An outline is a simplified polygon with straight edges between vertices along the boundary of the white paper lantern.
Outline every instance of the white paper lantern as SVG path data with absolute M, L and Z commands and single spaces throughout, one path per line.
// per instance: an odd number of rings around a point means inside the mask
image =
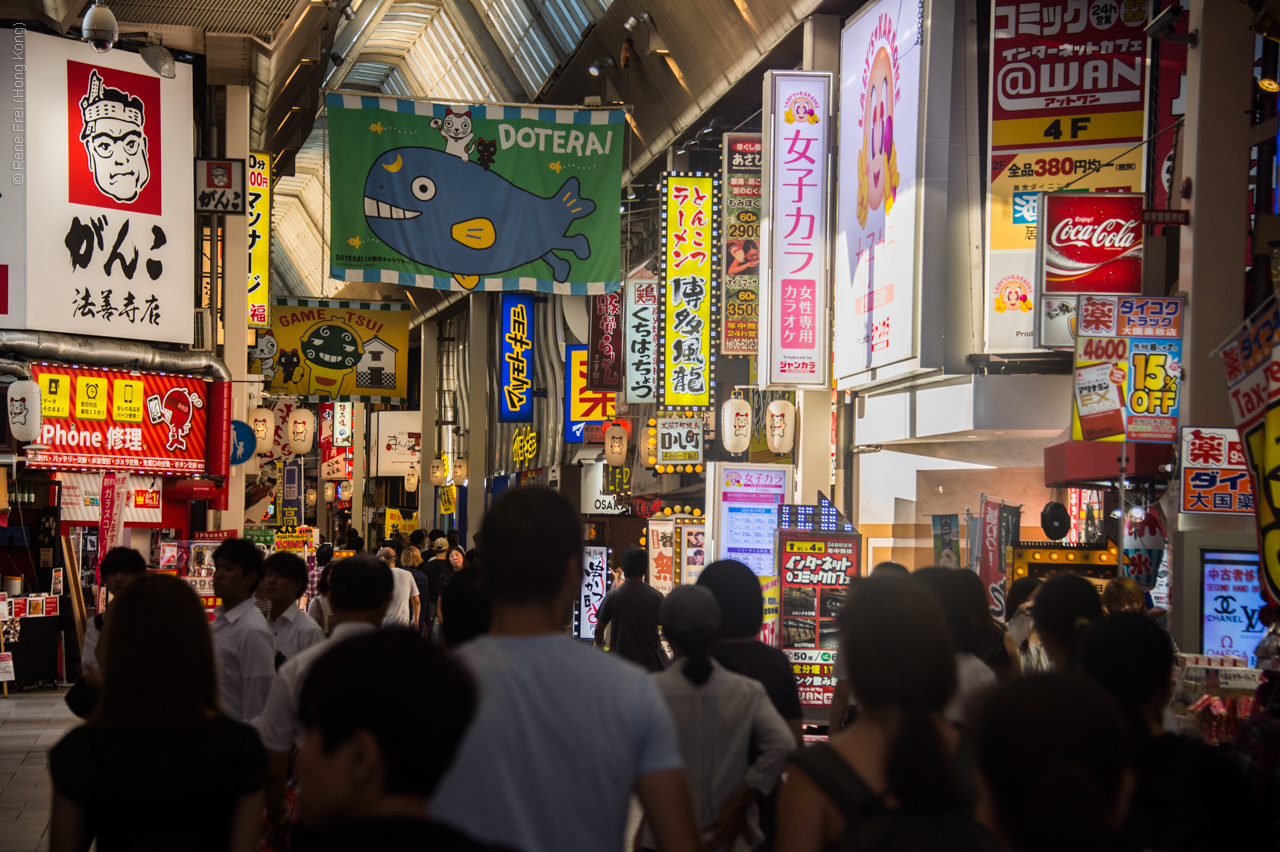
M 338 488 L 338 499 L 344 501 L 349 501 L 352 499 L 354 491 L 352 482 L 348 480 L 349 481 L 340 481 Z
M 419 486 L 419 473 L 416 466 L 411 466 L 404 478 L 404 488 L 406 492 L 416 492 Z
M 615 422 L 607 428 L 604 435 L 605 445 L 605 458 L 608 464 L 614 467 L 620 467 L 624 465 L 626 460 L 628 435 L 625 427 Z
M 448 478 L 448 469 L 445 462 L 440 459 L 434 459 L 430 461 L 429 472 L 430 481 L 433 486 L 441 486 L 445 484 Z
M 249 424 L 256 436 L 256 454 L 270 454 L 273 449 L 274 436 L 277 423 L 275 413 L 271 410 L 260 406 L 249 414 Z
M 769 403 L 766 414 L 766 439 L 769 450 L 777 454 L 785 454 L 793 450 L 796 415 L 794 404 L 786 400 L 779 399 Z
M 331 481 L 326 481 L 324 484 L 324 498 L 326 503 L 330 503 L 334 501 L 336 492 L 335 483 Z
M 12 383 L 8 391 L 8 413 L 10 430 L 17 441 L 27 443 L 39 441 L 42 423 L 42 407 L 40 386 L 37 382 L 29 380 L 20 380 Z
M 306 492 L 306 506 L 309 508 L 314 508 L 317 503 L 317 490 L 313 487 L 309 487 Z
M 295 408 L 287 417 L 288 444 L 295 455 L 305 455 L 311 451 L 314 439 L 316 422 L 315 414 L 310 410 L 302 408 Z
M 749 447 L 752 426 L 751 419 L 751 405 L 738 394 L 723 403 L 721 429 L 723 447 L 728 453 L 744 453 Z
M 467 480 L 468 472 L 468 465 L 465 458 L 457 458 L 454 463 L 453 468 L 453 481 L 456 483 L 461 483 Z

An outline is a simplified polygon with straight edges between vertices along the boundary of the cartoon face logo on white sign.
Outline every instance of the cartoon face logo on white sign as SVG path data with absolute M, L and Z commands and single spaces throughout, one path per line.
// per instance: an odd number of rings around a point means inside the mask
M 106 86 L 95 68 L 90 75 L 88 93 L 79 101 L 83 123 L 80 137 L 88 155 L 90 168 L 97 186 L 103 193 L 120 202 L 129 203 L 135 201 L 149 181 L 148 142 L 145 132 L 145 109 L 142 100 L 118 89 Z

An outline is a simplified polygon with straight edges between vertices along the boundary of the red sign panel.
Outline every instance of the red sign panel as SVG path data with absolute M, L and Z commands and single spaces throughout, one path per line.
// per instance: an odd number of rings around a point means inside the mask
M 1097 193 L 1049 193 L 1045 197 L 1044 235 L 1042 257 L 1043 290 L 1047 294 L 1072 293 L 1097 293 L 1140 294 L 1142 285 L 1143 196 L 1139 194 Z
M 587 389 L 594 391 L 623 391 L 622 368 L 623 310 L 622 292 L 593 296 L 590 301 L 591 306 L 589 335 Z
M 777 556 L 782 590 L 781 613 L 782 618 L 781 647 L 791 661 L 803 706 L 825 707 L 831 705 L 836 679 L 834 669 L 839 637 L 839 618 L 853 581 L 860 573 L 861 536 L 829 536 L 822 533 L 801 533 L 790 530 L 778 541 Z
M 41 386 L 43 422 L 40 441 L 48 450 L 29 451 L 28 465 L 40 468 L 118 470 L 183 476 L 206 471 L 207 390 L 203 380 L 181 376 L 66 367 L 32 366 L 33 377 Z
M 1182 513 L 1255 515 L 1255 497 L 1243 445 L 1235 428 L 1182 427 L 1182 440 Z

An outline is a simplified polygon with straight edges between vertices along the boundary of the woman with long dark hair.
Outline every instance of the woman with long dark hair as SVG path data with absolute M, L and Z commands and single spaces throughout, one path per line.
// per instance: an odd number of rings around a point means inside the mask
M 796 746 L 788 726 L 774 708 L 761 682 L 729 671 L 713 659 L 710 651 L 721 617 L 715 595 L 703 585 L 677 587 L 664 601 L 659 614 L 663 632 L 677 655 L 671 667 L 652 676 L 673 717 L 693 800 L 695 816 L 708 849 L 750 852 L 765 838 L 759 827 L 757 800 L 771 793 Z M 652 835 L 645 836 L 645 848 L 656 846 Z M 754 760 L 747 759 L 754 745 Z
M 96 838 L 98 850 L 159 849 L 241 852 L 256 849 L 261 821 L 266 754 L 254 729 L 226 717 L 220 707 L 212 642 L 205 612 L 191 587 L 177 578 L 155 574 L 136 580 L 114 600 L 103 633 L 105 683 L 99 702 L 87 725 L 71 730 L 50 752 L 50 770 L 54 785 L 50 848 L 56 852 L 84 852 Z
M 1092 582 L 1082 576 L 1073 574 L 1057 574 L 1048 579 L 1036 594 L 1032 610 L 1033 622 L 1046 654 L 1056 670 L 1066 671 L 1074 664 L 1080 637 L 1089 626 L 1103 615 L 1099 592 Z
M 957 685 L 955 649 L 943 610 L 930 590 L 916 580 L 872 576 L 854 585 L 841 615 L 840 650 L 860 712 L 856 720 L 825 744 L 808 748 L 798 756 L 783 786 L 779 806 L 777 847 L 792 852 L 812 852 L 832 848 L 857 848 L 874 837 L 882 848 L 939 848 L 969 850 L 985 848 L 989 839 L 970 817 L 952 773 L 959 735 L 941 715 Z

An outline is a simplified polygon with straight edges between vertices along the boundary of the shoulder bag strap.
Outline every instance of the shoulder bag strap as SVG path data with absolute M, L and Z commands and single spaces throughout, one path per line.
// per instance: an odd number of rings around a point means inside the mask
M 822 791 L 828 800 L 840 811 L 846 822 L 846 830 L 865 817 L 868 812 L 882 810 L 881 800 L 867 785 L 854 769 L 826 743 L 808 747 L 797 754 L 794 761 Z

